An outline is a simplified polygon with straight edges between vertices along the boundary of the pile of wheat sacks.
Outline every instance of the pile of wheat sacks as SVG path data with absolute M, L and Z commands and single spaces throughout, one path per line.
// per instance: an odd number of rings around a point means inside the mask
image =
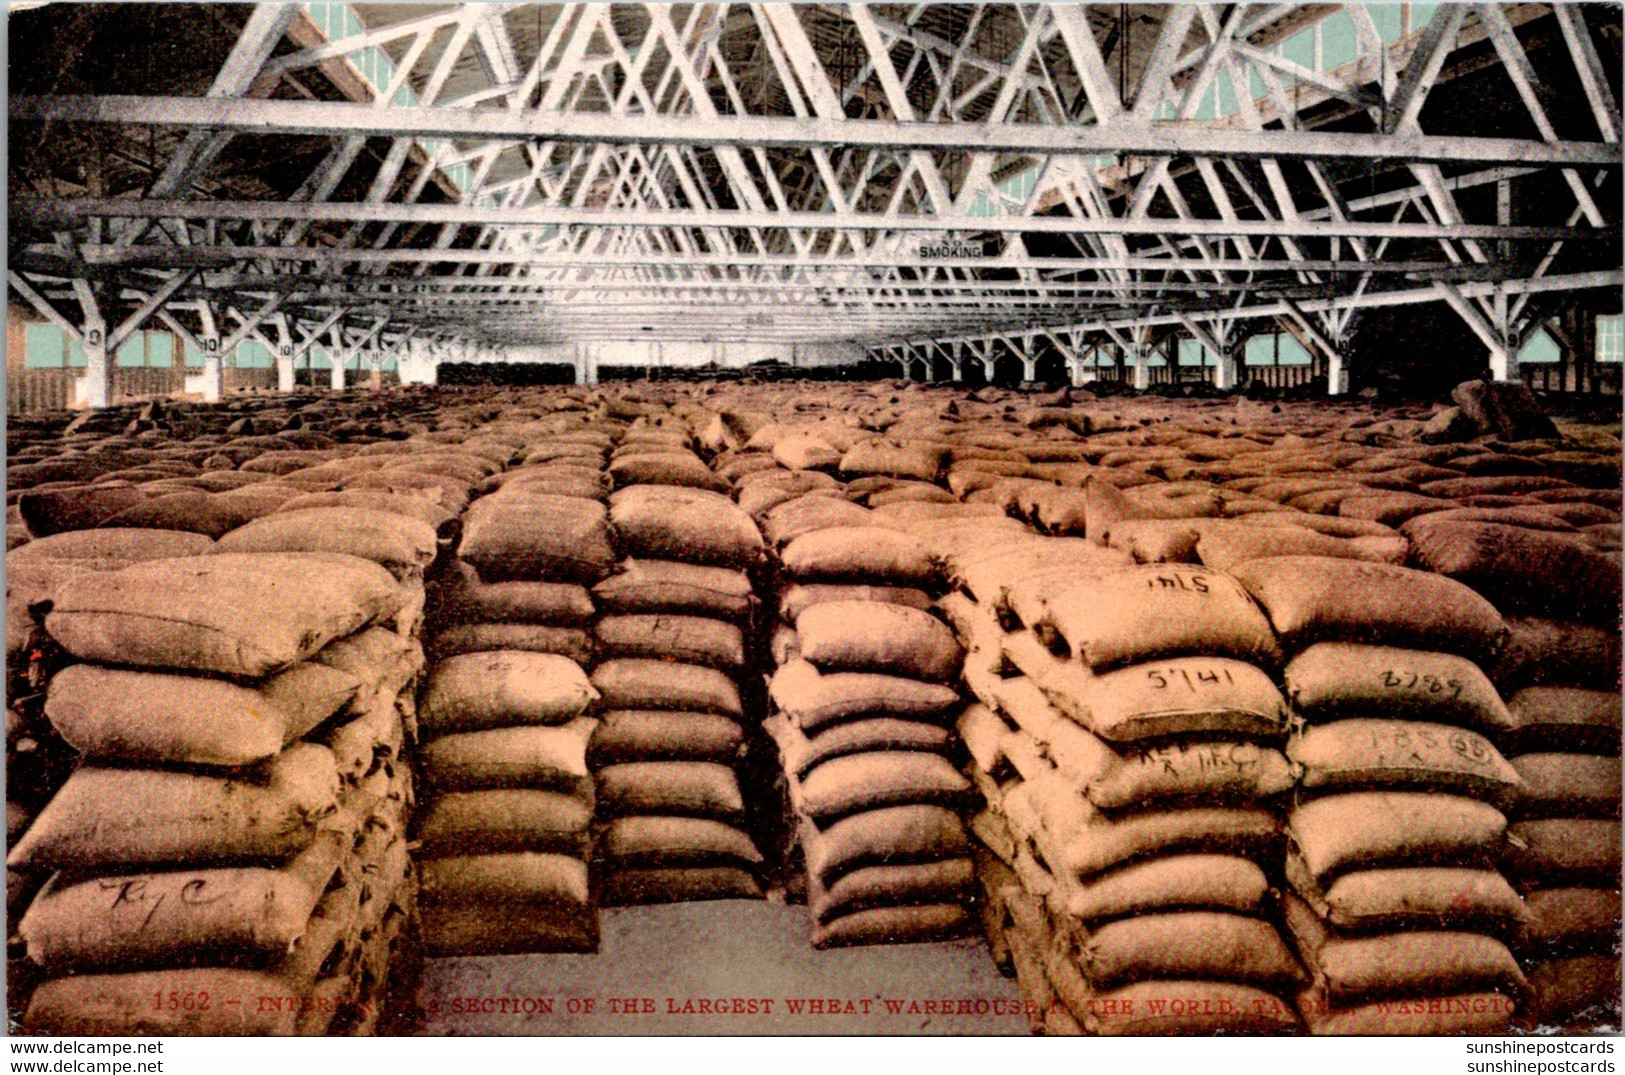
M 1618 1021 L 1618 580 L 1608 493 L 1555 477 L 1431 482 L 1384 523 L 1370 507 L 1397 495 L 1365 483 L 1445 479 L 1404 453 L 1306 443 L 1301 429 L 1254 442 L 1221 430 L 1152 432 L 1102 436 L 1144 442 L 1154 459 L 1106 451 L 1061 481 L 1016 477 L 976 492 L 1053 535 L 964 564 L 953 617 L 971 651 L 965 677 L 985 702 L 961 727 L 990 808 L 975 824 L 987 847 L 988 920 L 1047 1031 L 1148 1032 L 1288 1029 L 1299 1019 L 1311 1033 L 1491 1033 L 1523 1028 L 1605 1026 Z M 1121 774 L 1155 763 L 1165 796 L 1209 811 L 1207 835 L 1184 833 L 1185 850 L 1217 851 L 1249 835 L 1256 871 L 1235 870 L 1228 892 L 1220 859 L 1176 877 L 1173 857 L 1142 862 L 1135 885 L 1100 887 L 1133 872 L 1096 873 L 1080 891 L 1056 858 L 1098 871 L 1101 862 L 1077 857 L 1102 821 L 1133 822 L 1149 837 L 1157 814 L 1124 801 Z M 1242 964 L 1283 1003 L 1201 1003 Z M 1487 487 L 1545 495 L 1567 515 L 1490 500 L 1478 508 L 1442 499 Z M 1226 946 L 1217 922 L 1196 926 L 1195 907 L 1258 916 L 1248 946 Z M 1083 892 L 1147 900 L 1162 882 L 1165 897 L 1178 915 L 1148 916 L 1144 904 L 1098 908 Z M 1471 468 L 1528 474 L 1523 456 L 1459 453 Z M 1184 725 L 1247 737 L 1216 757 Z M 1149 653 L 1113 648 L 1112 628 L 1174 660 L 1139 664 Z M 1145 961 L 1146 986 L 1103 989 L 1126 973 L 1128 956 Z M 1246 826 L 1237 810 L 1246 799 L 1280 819 L 1278 842 L 1261 813 Z M 1190 921 L 1187 946 L 1172 927 L 1151 945 L 1130 936 Z M 1209 789 L 1173 787 L 1185 768 Z M 1258 475 L 1216 485 L 1213 478 L 1256 469 Z M 1261 927 L 1266 920 L 1289 945 L 1285 952 Z M 1208 992 L 1173 978 L 1196 972 Z
M 759 609 L 752 576 L 762 560 L 763 541 L 754 523 L 729 497 L 730 482 L 701 459 L 692 421 L 659 405 L 628 407 L 607 469 L 615 489 L 609 497 L 609 519 L 619 555 L 613 573 L 593 588 L 599 614 L 593 628 L 599 662 L 592 672 L 604 712 L 591 751 L 600 804 L 599 853 L 605 902 L 614 905 L 762 898 L 765 859 L 757 844 L 742 772 L 761 704 L 745 680 L 757 658 Z
M 26 545 L 25 563 L 96 560 L 100 569 L 71 572 L 42 609 L 44 633 L 62 657 L 46 685 L 42 713 L 79 758 L 79 764 L 10 849 L 8 869 L 50 876 L 23 914 L 17 933 L 43 976 L 22 1018 L 25 1031 L 51 1033 L 364 1033 L 376 1024 L 396 942 L 412 927 L 413 893 L 405 840 L 412 779 L 402 756 L 413 720 L 424 569 L 438 551 L 435 530 L 410 516 L 334 506 L 274 514 L 223 535 L 133 534 L 121 528 L 60 533 Z
M 470 492 L 456 554 L 432 588 L 429 612 L 431 665 L 422 696 L 423 743 L 419 762 L 425 788 L 415 830 L 422 889 L 424 949 L 431 956 L 596 949 L 599 925 L 588 882 L 594 795 L 585 753 L 596 723 L 590 714 L 597 696 L 588 679 L 592 604 L 586 588 L 604 574 L 609 558 L 602 483 L 603 443 L 566 416 L 554 421 L 506 422 L 477 426 L 476 437 L 492 449 Z
M 944 940 L 972 928 L 973 871 L 963 817 L 975 793 L 953 763 L 959 746 L 952 724 L 962 704 L 956 684 L 963 655 L 951 631 L 934 610 L 940 582 L 934 559 L 919 534 L 900 522 L 911 509 L 954 502 L 934 481 L 939 463 L 932 451 L 912 452 L 906 445 L 824 425 L 799 428 L 768 424 L 754 431 L 744 448 L 770 452 L 777 465 L 742 478 L 739 499 L 759 518 L 775 554 L 777 623 L 772 641 L 771 712 L 766 728 L 775 742 L 790 821 L 789 856 L 805 873 L 794 881 L 808 903 L 814 947 Z
M 804 903 L 813 946 L 938 941 L 980 932 L 1041 1033 L 1448 1033 L 1618 1026 L 1620 1015 L 1619 430 L 1561 421 L 1557 437 L 1449 439 L 1429 408 L 1023 393 L 883 384 L 757 384 L 305 394 L 23 419 L 8 427 L 7 742 L 11 1009 L 26 1031 L 368 1033 L 421 950 L 433 955 L 595 950 L 600 906 L 696 899 L 781 898 Z

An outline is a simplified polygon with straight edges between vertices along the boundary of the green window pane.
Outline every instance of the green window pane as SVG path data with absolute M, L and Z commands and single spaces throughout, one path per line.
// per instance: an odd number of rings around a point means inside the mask
M 168 332 L 151 332 L 147 334 L 147 358 L 149 366 L 155 368 L 170 368 L 173 363 L 175 337 Z
M 1281 53 L 1284 58 L 1308 70 L 1314 70 L 1314 31 L 1312 27 L 1291 36 L 1281 47 Z
M 1383 43 L 1392 43 L 1402 37 L 1403 5 L 1395 3 L 1375 3 L 1366 5 Z
M 242 368 L 270 368 L 273 364 L 272 356 L 268 347 L 256 340 L 249 340 L 239 345 L 237 352 L 237 367 Z
M 145 367 L 145 333 L 136 332 L 120 346 L 116 354 L 115 362 L 118 367 L 133 368 Z
M 332 369 L 332 362 L 330 356 L 325 350 L 319 347 L 313 346 L 308 352 L 308 369 Z
M 1617 363 L 1625 360 L 1625 315 L 1598 316 L 1596 323 L 1596 361 Z
M 386 371 L 395 371 L 397 368 L 397 360 L 393 357 L 385 357 L 382 361 L 381 366 L 381 370 Z
M 1293 335 L 1283 333 L 1279 337 L 1279 360 L 1281 365 L 1311 365 L 1311 355 Z
M 24 364 L 26 368 L 62 368 L 64 361 L 66 333 L 58 326 L 50 323 L 28 324 L 25 331 L 24 352 Z
M 1357 57 L 1358 43 L 1352 20 L 1346 12 L 1339 12 L 1327 18 L 1322 24 L 1323 30 L 1323 70 L 1330 71 L 1353 61 Z
M 1275 350 L 1277 338 L 1275 334 L 1265 334 L 1252 337 L 1246 343 L 1244 354 L 1244 361 L 1247 366 L 1264 366 L 1273 365 L 1275 360 Z
M 68 366 L 78 368 L 83 368 L 87 365 L 85 352 L 82 345 L 76 341 L 70 341 L 68 352 Z
M 1560 350 L 1556 343 L 1546 331 L 1540 330 L 1524 344 L 1518 355 L 1518 362 L 1538 364 L 1555 363 L 1560 360 Z
M 204 364 L 202 352 L 195 347 L 191 342 L 186 342 L 184 352 L 184 362 L 186 367 L 197 368 L 202 368 Z

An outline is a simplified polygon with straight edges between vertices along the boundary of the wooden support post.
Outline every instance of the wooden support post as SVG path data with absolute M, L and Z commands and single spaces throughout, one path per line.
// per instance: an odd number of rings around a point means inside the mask
M 1213 387 L 1223 390 L 1232 390 L 1238 386 L 1240 378 L 1241 355 L 1240 350 L 1233 341 L 1226 341 L 1227 345 L 1225 349 L 1215 353 L 1215 364 L 1213 374 Z
M 94 318 L 86 318 L 82 328 L 83 348 L 86 358 L 85 373 L 75 383 L 76 402 L 91 409 L 101 409 L 110 406 L 112 391 L 111 373 L 112 357 L 108 344 L 107 327 L 98 313 Z
M 277 344 L 275 360 L 277 377 L 277 392 L 282 393 L 292 393 L 295 388 L 295 346 L 288 329 L 286 318 L 277 317 Z

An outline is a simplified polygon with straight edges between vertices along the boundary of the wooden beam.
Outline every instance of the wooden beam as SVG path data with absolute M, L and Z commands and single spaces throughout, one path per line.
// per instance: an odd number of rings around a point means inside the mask
M 845 148 L 854 146 L 889 150 L 978 151 L 1041 156 L 1119 154 L 1168 157 L 1203 156 L 1230 158 L 1293 157 L 1306 159 L 1373 160 L 1443 164 L 1482 163 L 1619 166 L 1620 148 L 1606 143 L 1425 135 L 1407 127 L 1385 135 L 1312 131 L 1252 131 L 1218 127 L 1153 124 L 1143 117 L 1104 125 L 985 124 L 970 122 L 911 123 L 806 117 L 658 115 L 619 116 L 601 113 L 547 113 L 533 110 L 414 108 L 347 102 L 141 96 L 24 96 L 10 98 L 11 121 L 54 121 L 178 127 L 266 135 L 322 135 L 473 139 L 532 139 L 612 145 L 643 144 Z
M 442 203 L 387 204 L 133 199 L 88 197 L 57 199 L 26 197 L 11 200 L 14 224 L 55 227 L 95 218 L 162 217 L 179 219 L 264 221 L 313 220 L 471 226 L 632 228 L 797 228 L 811 230 L 878 230 L 979 233 L 1085 235 L 1090 234 L 1164 236 L 1174 235 L 1278 237 L 1358 237 L 1446 241 L 1456 239 L 1618 242 L 1614 229 L 1589 227 L 1335 220 L 1308 222 L 1300 220 L 1178 220 L 1163 218 L 1105 219 L 1070 217 L 980 217 L 963 214 L 828 214 L 811 212 L 609 209 L 540 206 L 516 208 Z

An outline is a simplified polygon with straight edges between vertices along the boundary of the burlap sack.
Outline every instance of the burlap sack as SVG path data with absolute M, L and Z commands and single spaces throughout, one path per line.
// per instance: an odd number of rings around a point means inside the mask
M 950 629 L 929 613 L 897 605 L 864 601 L 833 601 L 810 607 L 796 620 L 801 656 L 826 672 L 871 672 L 934 682 L 948 682 L 958 677 L 964 653 Z
M 497 651 L 517 651 L 557 655 L 584 666 L 592 663 L 598 651 L 592 634 L 582 627 L 562 627 L 520 623 L 467 623 L 444 627 L 432 635 L 427 656 L 437 663 L 456 656 Z
M 743 669 L 746 661 L 744 636 L 738 627 L 724 621 L 707 617 L 659 613 L 601 616 L 594 626 L 594 635 L 599 651 L 605 659 L 628 658 L 658 659 L 727 670 Z
M 432 618 L 437 625 L 472 623 L 522 623 L 566 627 L 584 627 L 590 623 L 595 611 L 593 600 L 585 588 L 577 584 L 523 581 L 483 583 L 472 565 L 458 558 L 434 588 Z
M 975 890 L 975 871 L 971 857 L 960 856 L 926 862 L 864 867 L 846 874 L 826 888 L 815 875 L 809 878 L 808 907 L 816 923 L 823 924 L 858 911 L 889 906 L 916 906 L 936 903 L 969 905 Z
M 919 587 L 934 584 L 936 569 L 925 547 L 910 535 L 881 526 L 829 526 L 803 535 L 785 544 L 779 557 L 786 575 L 800 581 L 867 583 Z
M 1297 770 L 1302 788 L 1320 791 L 1354 788 L 1391 788 L 1449 792 L 1482 799 L 1504 810 L 1518 799 L 1523 785 L 1518 773 L 1487 739 L 1466 729 L 1421 721 L 1357 718 L 1304 727 L 1288 741 L 1287 755 Z
M 458 553 L 477 568 L 482 579 L 492 582 L 516 580 L 571 582 L 591 585 L 608 574 L 616 558 L 610 539 L 607 509 L 597 501 L 515 491 L 482 498 L 466 514 Z
M 934 804 L 957 808 L 969 806 L 973 796 L 970 784 L 943 756 L 911 751 L 872 751 L 835 758 L 818 765 L 796 784 L 791 796 L 802 812 L 824 826 L 850 814 L 887 807 L 914 804 Z
M 615 870 L 605 879 L 602 899 L 606 906 L 618 906 L 700 901 L 718 899 L 763 899 L 762 887 L 752 872 L 736 866 L 713 865 L 689 867 L 667 867 Z
M 443 794 L 430 800 L 418 821 L 418 837 L 424 857 L 514 851 L 533 851 L 585 856 L 590 845 L 589 826 L 594 815 L 591 798 L 538 789 L 501 789 Z
M 605 709 L 670 710 L 686 712 L 711 712 L 738 719 L 744 714 L 738 688 L 726 674 L 716 669 L 644 659 L 614 659 L 601 662 L 592 671 L 592 685 L 601 694 L 601 707 Z
M 1282 901 L 1285 923 L 1315 980 L 1316 989 L 1335 1006 L 1398 996 L 1441 996 L 1492 990 L 1517 996 L 1527 987 L 1523 974 L 1504 943 L 1482 934 L 1449 930 L 1410 930 L 1348 938 L 1330 932 L 1305 902 L 1289 894 Z
M 729 568 L 707 567 L 666 560 L 628 560 L 617 565 L 617 573 L 594 586 L 591 596 L 604 613 L 635 614 L 670 613 L 705 616 L 737 623 L 749 615 L 755 604 L 750 578 L 743 572 Z
M 744 731 L 735 719 L 717 714 L 663 710 L 638 710 L 616 709 L 598 713 L 600 720 L 589 748 L 589 760 L 594 768 L 622 762 L 676 760 L 710 761 L 730 764 L 738 760 L 744 745 Z
M 1224 910 L 1240 914 L 1259 914 L 1271 886 L 1260 867 L 1246 858 L 1220 854 L 1184 853 L 1164 856 L 1118 868 L 1084 881 L 1063 873 L 1055 878 L 1056 886 L 1048 898 L 1055 911 L 1083 922 L 1134 917 L 1145 913 L 1192 909 Z
M 736 824 L 743 820 L 745 805 L 737 777 L 731 768 L 716 763 L 685 761 L 623 763 L 604 767 L 597 772 L 599 814 L 604 817 L 626 816 L 638 814 L 701 817 Z
M 567 855 L 532 852 L 512 852 L 431 858 L 419 863 L 420 895 L 426 904 L 472 905 L 511 904 L 574 907 L 585 907 L 589 900 L 587 863 Z
M 1124 569 L 1080 585 L 1049 600 L 1049 625 L 1067 644 L 1072 654 L 1096 671 L 1160 658 L 1198 654 L 1229 658 L 1268 667 L 1278 664 L 1279 653 L 1267 620 L 1235 580 L 1216 572 L 1177 565 L 1160 565 Z
M 601 833 L 599 851 L 616 870 L 624 868 L 664 868 L 715 865 L 730 865 L 758 869 L 766 861 L 744 831 L 726 823 L 706 818 L 671 816 L 637 815 L 611 819 Z
M 1443 576 L 1402 567 L 1335 558 L 1290 556 L 1253 560 L 1236 568 L 1236 577 L 1263 607 L 1286 650 L 1294 652 L 1318 641 L 1339 641 L 1386 645 L 1459 654 L 1483 664 L 1491 660 L 1503 641 L 1505 629 L 1499 613 L 1487 600 L 1460 583 Z
M 297 743 L 272 759 L 263 772 L 226 776 L 166 770 L 115 769 L 86 764 L 74 772 L 11 851 L 7 861 L 11 868 L 114 869 L 173 863 L 226 864 L 236 861 L 283 858 L 301 851 L 315 840 L 321 821 L 338 809 L 339 784 L 331 751 L 313 744 Z
M 959 700 L 957 692 L 946 685 L 927 683 L 901 677 L 869 673 L 837 672 L 824 674 L 806 660 L 798 660 L 779 668 L 770 681 L 769 692 L 774 704 L 806 733 L 844 721 L 886 713 L 901 718 L 934 721 L 946 720 Z
M 175 763 L 235 767 L 266 760 L 350 703 L 360 687 L 353 675 L 307 661 L 260 683 L 257 689 L 211 678 L 163 674 L 85 664 L 69 665 L 50 680 L 45 713 L 65 741 L 90 758 L 149 764 Z
M 470 731 L 522 724 L 563 724 L 584 714 L 598 699 L 598 694 L 580 666 L 570 659 L 556 655 L 514 651 L 495 651 L 460 655 L 441 662 L 434 667 L 422 696 L 422 719 L 425 727 L 437 732 Z
M 1346 870 L 1398 865 L 1486 866 L 1493 862 L 1507 828 L 1505 815 L 1485 802 L 1457 795 L 1411 791 L 1363 791 L 1329 795 L 1299 804 L 1291 813 L 1288 824 L 1291 837 L 1311 875 L 1324 883 L 1333 875 Z
M 1522 781 L 1522 793 L 1516 810 L 1520 819 L 1560 817 L 1618 817 L 1621 810 L 1621 766 L 1619 757 L 1554 752 L 1520 754 L 1510 760 Z
M 243 525 L 219 537 L 210 552 L 214 554 L 305 552 L 330 552 L 355 556 L 380 564 L 399 579 L 428 568 L 440 550 L 436 531 L 427 523 L 391 512 L 355 507 L 316 507 L 295 511 L 279 511 Z
M 748 568 L 762 557 L 763 537 L 748 514 L 725 496 L 697 489 L 686 489 L 669 486 L 637 486 L 620 490 L 610 498 L 610 520 L 621 548 L 628 556 L 709 566 Z
M 1105 923 L 1089 929 L 1076 946 L 1080 969 L 1094 988 L 1103 989 L 1144 980 L 1219 980 L 1244 983 L 1267 989 L 1284 990 L 1304 982 L 1306 975 L 1273 926 L 1265 920 L 1219 911 L 1191 910 L 1144 914 Z
M 1320 918 L 1335 929 L 1355 934 L 1413 929 L 1464 930 L 1505 938 L 1514 936 L 1526 920 L 1525 902 L 1495 869 L 1427 865 L 1352 870 L 1322 886 L 1312 875 L 1300 855 L 1293 851 L 1286 857 L 1285 876 L 1294 891 Z
M 56 592 L 46 629 L 72 655 L 86 661 L 199 671 L 252 678 L 268 676 L 312 655 L 328 643 L 397 613 L 404 595 L 384 568 L 356 557 L 321 552 L 204 556 L 151 561 L 71 580 Z
M 973 928 L 975 919 L 961 904 L 934 903 L 915 906 L 880 907 L 857 911 L 814 925 L 809 939 L 813 947 L 820 950 L 846 946 L 885 943 L 915 943 L 938 942 L 962 936 Z
M 1514 722 L 1496 689 L 1475 663 L 1454 654 L 1339 642 L 1313 644 L 1293 658 L 1282 675 L 1294 710 L 1310 721 L 1326 721 L 1352 717 L 1388 717 L 1460 725 L 1494 737 L 1509 731 Z
M 830 760 L 876 751 L 917 751 L 950 757 L 954 750 L 955 740 L 949 729 L 936 724 L 881 716 L 842 723 L 826 728 L 811 738 L 780 714 L 767 719 L 763 725 L 778 748 L 783 771 L 798 778 L 803 777 L 816 767 Z
M 864 866 L 938 860 L 968 854 L 969 846 L 963 824 L 953 811 L 933 805 L 906 805 L 864 812 L 847 817 L 821 831 L 803 832 L 807 868 L 828 887 L 842 876 Z
M 420 748 L 420 770 L 433 788 L 443 791 L 464 791 L 508 787 L 544 788 L 577 795 L 590 794 L 592 777 L 587 764 L 588 744 L 599 722 L 591 718 L 579 717 L 563 725 L 511 727 L 439 736 Z

